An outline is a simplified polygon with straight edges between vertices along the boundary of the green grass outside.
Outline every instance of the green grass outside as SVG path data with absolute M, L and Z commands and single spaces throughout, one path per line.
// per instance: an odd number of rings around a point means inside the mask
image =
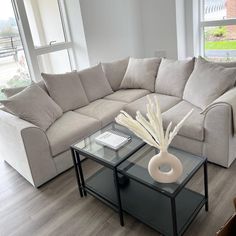
M 230 49 L 235 50 L 236 50 L 236 40 L 232 41 L 209 41 L 205 42 L 205 50 L 218 50 L 222 49 L 222 50 L 226 49 L 227 51 L 227 49 L 232 50 Z

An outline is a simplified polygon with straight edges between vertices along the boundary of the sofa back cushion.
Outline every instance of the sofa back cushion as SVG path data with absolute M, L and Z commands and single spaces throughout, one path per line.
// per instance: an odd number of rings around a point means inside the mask
M 192 72 L 194 67 L 194 59 L 188 60 L 182 60 L 184 61 L 176 60 L 162 59 L 158 72 L 155 85 L 155 92 L 159 93 L 178 97 L 182 98 L 183 94 L 184 88 L 188 79 Z
M 112 62 L 108 63 L 102 63 L 102 67 L 105 74 L 110 84 L 112 89 L 115 91 L 119 90 L 120 85 L 122 80 L 124 76 L 128 65 L 129 59 L 130 58 L 125 58 L 125 59 Z
M 235 61 L 233 62 L 215 62 L 216 65 L 222 66 L 228 68 L 236 68 L 236 62 Z
M 65 112 L 70 110 L 74 110 L 78 108 L 88 104 L 89 103 L 82 84 L 78 75 L 77 72 L 69 72 L 71 73 L 59 74 L 47 74 L 43 73 L 41 74 L 45 82 L 48 91 L 52 99 L 62 108 L 63 112 Z
M 199 56 L 196 63 L 193 71 L 185 87 L 184 92 L 183 99 L 189 102 L 202 109 L 204 109 L 212 102 L 226 91 L 234 86 L 236 79 L 236 68 L 226 68 L 218 65 L 214 63 L 209 62 Z
M 25 86 L 21 87 L 9 88 L 2 89 L 2 91 L 7 98 L 8 98 L 24 90 L 27 86 Z M 42 81 L 35 83 L 37 85 L 42 88 L 45 92 L 48 92 L 44 82 L 42 79 Z
M 112 93 L 113 93 L 113 91 L 106 77 L 104 72 L 103 72 L 101 64 L 99 64 L 95 66 L 78 72 L 80 78 L 84 88 L 89 101 L 91 102 L 98 99 L 102 98 Z
M 29 86 L 22 91 L 6 100 L 2 100 L 1 102 L 9 112 L 35 125 L 46 131 L 49 126 L 57 119 L 63 114 L 61 109 L 49 96 L 46 92 L 37 85 L 33 84 L 34 85 Z
M 126 72 L 122 81 L 121 84 L 120 88 L 126 89 L 130 88 L 139 89 L 137 88 L 145 89 L 150 90 L 148 91 L 154 92 L 155 82 L 155 80 L 157 73 L 161 60 L 162 59 L 156 58 L 148 58 L 140 59 L 130 58 Z

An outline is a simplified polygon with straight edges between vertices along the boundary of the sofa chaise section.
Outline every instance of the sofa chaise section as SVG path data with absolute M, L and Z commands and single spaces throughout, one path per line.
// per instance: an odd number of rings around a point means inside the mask
M 234 133 L 235 127 L 234 129 L 235 120 L 233 111 L 236 109 L 232 100 L 232 91 L 230 90 L 220 97 L 207 108 L 205 112 L 201 109 L 186 101 L 178 99 L 174 99 L 170 96 L 157 94 L 150 94 L 150 97 L 157 96 L 160 104 L 163 115 L 163 124 L 165 129 L 171 120 L 174 126 L 182 119 L 185 114 L 192 109 L 194 109 L 193 113 L 185 123 L 177 136 L 176 136 L 171 145 L 177 148 L 187 151 L 196 155 L 202 155 L 207 157 L 209 162 L 215 163 L 224 167 L 228 168 L 235 159 L 236 153 L 235 154 L 236 138 Z M 147 98 L 146 96 L 126 105 L 124 109 L 126 111 L 134 117 L 136 112 L 139 109 L 145 116 L 146 112 L 146 106 Z M 231 100 L 226 102 L 227 93 L 229 92 Z M 236 93 L 235 98 L 236 100 Z

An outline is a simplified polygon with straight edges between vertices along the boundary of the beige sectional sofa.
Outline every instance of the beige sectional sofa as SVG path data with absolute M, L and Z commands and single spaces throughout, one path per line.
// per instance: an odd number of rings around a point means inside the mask
M 122 109 L 134 116 L 137 110 L 146 113 L 145 107 L 147 95 L 153 97 L 157 95 L 163 115 L 164 128 L 171 121 L 175 124 L 179 122 L 188 111 L 194 108 L 194 112 L 187 121 L 171 145 L 198 155 L 205 155 L 209 161 L 228 168 L 235 158 L 236 150 L 236 139 L 234 133 L 234 117 L 233 112 L 235 108 L 236 91 L 232 93 L 234 89 L 231 85 L 219 92 L 218 96 L 205 107 L 198 107 L 186 99 L 186 87 L 194 69 L 194 59 L 182 62 L 163 59 L 147 59 L 144 63 L 141 58 L 137 63 L 132 63 L 137 59 L 126 59 L 114 62 L 101 64 L 109 85 L 109 91 L 105 91 L 102 82 L 97 80 L 94 68 L 79 72 L 79 78 L 82 82 L 88 100 L 87 104 L 72 110 L 67 110 L 45 130 L 28 121 L 18 117 L 4 107 L 0 112 L 0 154 L 4 159 L 8 163 L 33 185 L 37 187 L 73 166 L 70 151 L 70 145 L 113 121 Z M 50 87 L 46 80 L 46 85 L 42 82 L 38 83 L 46 92 Z M 223 66 L 232 68 L 236 67 L 234 63 L 223 64 Z M 6 94 L 15 96 L 16 91 L 6 90 Z M 153 60 L 152 66 L 148 65 L 149 60 Z M 86 78 L 86 74 L 91 78 L 90 82 Z M 146 85 L 142 80 L 149 81 Z M 155 81 L 150 80 L 154 75 Z M 147 79 L 142 78 L 146 74 Z M 231 94 L 228 99 L 227 93 Z M 220 69 L 224 70 L 221 64 Z M 195 91 L 196 94 L 202 91 Z M 172 67 L 174 71 L 170 72 Z M 156 67 L 153 66 L 156 62 Z

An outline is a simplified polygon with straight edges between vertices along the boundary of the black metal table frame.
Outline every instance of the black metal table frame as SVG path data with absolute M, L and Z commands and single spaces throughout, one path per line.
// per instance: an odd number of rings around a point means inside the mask
M 176 236 L 178 235 L 177 223 L 176 206 L 175 199 L 176 197 L 184 186 L 190 181 L 199 169 L 203 166 L 204 170 L 204 201 L 197 207 L 188 221 L 186 225 L 185 230 L 181 233 L 183 233 L 194 219 L 197 214 L 201 209 L 204 204 L 205 206 L 205 211 L 208 211 L 209 206 L 208 199 L 208 182 L 207 163 L 207 159 L 205 158 L 204 162 L 201 163 L 197 166 L 196 166 L 192 172 L 193 174 L 187 177 L 181 184 L 177 189 L 173 195 L 168 193 L 169 192 L 158 191 L 159 190 L 153 188 L 147 184 L 132 176 L 126 173 L 119 170 L 118 173 L 122 174 L 135 181 L 146 186 L 147 187 L 155 190 L 166 196 L 170 199 L 171 203 L 172 220 L 173 224 L 173 235 Z M 132 216 L 136 217 L 133 215 L 132 215 Z
M 98 197 L 102 200 L 108 203 L 112 207 L 117 210 L 119 214 L 120 224 L 122 226 L 124 226 L 124 222 L 122 206 L 119 186 L 118 179 L 118 173 L 123 174 L 132 179 L 150 188 L 153 188 L 133 177 L 126 174 L 121 171 L 118 172 L 117 167 L 129 157 L 125 158 L 113 166 L 106 162 L 95 157 L 91 155 L 71 147 L 72 158 L 75 170 L 76 176 L 79 192 L 81 197 L 87 196 L 87 192 L 96 197 Z M 82 168 L 80 154 L 108 168 L 113 170 L 113 174 L 117 200 L 118 206 L 104 198 L 103 196 L 96 192 L 92 189 L 85 185 L 85 182 Z M 203 166 L 204 168 L 204 192 L 205 200 L 193 213 L 188 223 L 188 225 L 193 221 L 195 216 L 201 209 L 204 204 L 205 206 L 205 211 L 208 211 L 208 184 L 207 163 L 207 159 L 205 159 L 204 162 L 199 165 L 193 170 L 193 174 L 187 178 L 181 184 L 176 191 L 174 195 L 159 191 L 163 194 L 170 198 L 171 203 L 171 207 L 173 227 L 173 235 L 176 236 L 178 235 L 177 223 L 176 208 L 175 199 L 178 194 L 181 190 L 192 178 L 199 169 Z M 136 150 L 132 152 L 129 156 L 138 151 L 143 145 Z
M 146 144 L 144 143 L 137 147 L 136 149 L 129 153 L 129 155 L 123 158 L 113 166 L 104 160 L 101 160 L 93 155 L 77 149 L 72 146 L 70 147 L 74 166 L 75 170 L 78 187 L 80 194 L 81 197 L 87 196 L 87 192 L 96 197 L 98 197 L 102 200 L 107 203 L 116 210 L 118 210 L 120 221 L 120 226 L 124 226 L 123 212 L 122 207 L 120 194 L 120 190 L 118 182 L 118 174 L 117 167 L 123 162 L 140 149 Z M 116 191 L 117 203 L 118 201 L 118 206 L 117 206 L 112 202 L 108 201 L 108 200 L 98 193 L 93 191 L 94 190 L 85 185 L 85 182 L 82 168 L 80 155 L 84 155 L 83 156 L 92 160 L 110 169 L 112 169 L 113 173 L 114 182 Z

